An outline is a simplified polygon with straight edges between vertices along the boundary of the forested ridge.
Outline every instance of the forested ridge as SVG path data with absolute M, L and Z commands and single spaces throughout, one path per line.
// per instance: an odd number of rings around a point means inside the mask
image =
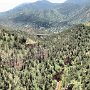
M 62 3 L 52 3 L 47 0 L 42 0 L 32 3 L 25 3 L 18 6 L 6 12 L 0 13 L 0 24 L 6 26 L 11 27 L 17 29 L 21 29 L 23 28 L 25 30 L 30 27 L 31 27 L 36 30 L 38 29 L 39 30 L 43 30 L 47 29 L 49 31 L 61 31 L 68 28 L 69 27 L 73 26 L 75 24 L 85 23 L 89 21 L 90 21 L 90 1 L 88 0 L 66 0 L 66 2 Z
M 59 33 L 48 36 L 36 36 L 30 35 L 26 33 L 21 31 L 17 31 L 13 32 L 14 31 L 3 27 L 0 28 L 0 90 L 55 90 L 56 86 L 56 85 L 60 80 L 61 82 L 61 87 L 60 85 L 61 90 L 89 90 L 90 88 L 90 26 L 86 26 L 82 24 L 81 24 L 66 30 L 65 30 Z

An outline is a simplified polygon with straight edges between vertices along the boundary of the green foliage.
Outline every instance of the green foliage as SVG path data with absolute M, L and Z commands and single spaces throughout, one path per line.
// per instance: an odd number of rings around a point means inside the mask
M 90 64 L 89 66 L 90 60 L 90 27 L 88 27 L 81 25 L 79 25 L 75 27 L 64 31 L 60 33 L 51 35 L 52 36 L 43 37 L 41 38 L 30 36 L 27 34 L 20 32 L 12 32 L 14 31 L 0 29 L 0 89 L 3 90 L 54 90 L 56 86 L 56 82 L 57 81 L 53 80 L 53 75 L 55 75 L 55 74 L 63 69 L 64 69 L 64 71 L 61 79 L 62 81 L 62 88 L 71 87 L 69 86 L 73 85 L 73 90 L 89 90 L 90 88 Z M 43 59 L 39 59 L 35 58 L 34 54 L 35 50 L 40 50 L 43 48 L 44 48 L 49 50 L 49 54 L 47 58 Z M 37 41 L 41 42 L 40 43 L 33 47 L 26 47 L 26 43 L 27 37 L 29 38 L 33 38 L 33 40 Z M 17 62 L 23 67 L 19 67 L 13 66 L 7 63 L 8 62 L 14 63 Z M 69 60 L 71 59 L 71 65 L 69 64 L 65 64 L 64 66 L 64 62 L 66 59 Z M 69 57 L 68 59 L 66 58 Z M 23 64 L 22 62 L 23 59 Z

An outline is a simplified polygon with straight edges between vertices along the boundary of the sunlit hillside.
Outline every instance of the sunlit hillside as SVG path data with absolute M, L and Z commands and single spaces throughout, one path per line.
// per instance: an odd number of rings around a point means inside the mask
M 90 78 L 89 72 L 90 65 L 89 67 L 90 59 L 90 27 L 87 27 L 83 25 L 78 25 L 73 28 L 69 29 L 57 34 L 54 34 L 50 36 L 30 36 L 29 34 L 29 38 L 27 37 L 28 35 L 24 33 L 20 32 L 13 32 L 2 28 L 1 30 L 0 28 L 0 78 L 0 89 L 3 90 L 13 90 L 11 89 L 20 90 L 53 90 L 56 88 L 56 84 L 57 84 L 59 80 L 61 83 L 60 87 L 61 89 L 59 90 L 62 90 L 66 88 L 73 88 L 71 89 L 66 89 L 69 90 L 89 90 L 90 86 L 89 84 Z M 62 72 L 61 74 L 59 73 Z

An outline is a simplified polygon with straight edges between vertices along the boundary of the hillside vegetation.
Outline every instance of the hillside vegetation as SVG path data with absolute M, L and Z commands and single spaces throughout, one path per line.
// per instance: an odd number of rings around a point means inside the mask
M 27 3 L 20 5 L 15 8 L 11 10 L 6 12 L 0 13 L 0 24 L 11 27 L 16 29 L 19 28 L 25 28 L 26 31 L 26 26 L 29 27 L 31 27 L 37 30 L 38 29 L 47 30 L 46 29 L 49 31 L 60 31 L 65 29 L 71 26 L 73 26 L 73 24 L 76 24 L 85 23 L 89 21 L 90 21 L 90 1 L 88 0 L 68 0 L 64 3 L 60 4 L 56 3 L 52 3 L 46 0 L 41 0 L 43 1 L 39 1 L 32 3 Z M 43 29 L 42 28 L 43 26 Z
M 90 28 L 89 26 L 85 26 L 81 24 L 67 30 L 60 32 L 62 33 L 55 34 L 48 36 L 36 36 L 30 35 L 24 32 L 20 31 L 16 32 L 17 31 L 13 32 L 13 30 L 8 30 L 2 27 L 0 29 L 0 89 L 3 90 L 55 90 L 57 82 L 60 81 L 61 81 L 61 86 L 60 84 L 61 90 L 89 90 L 90 88 Z

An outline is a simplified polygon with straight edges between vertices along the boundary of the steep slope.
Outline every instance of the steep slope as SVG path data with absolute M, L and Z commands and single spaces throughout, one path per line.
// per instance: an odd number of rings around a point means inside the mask
M 56 27 L 60 26 L 58 27 L 64 27 L 65 25 L 67 26 L 69 25 L 67 21 L 68 15 L 68 13 L 72 12 L 73 10 L 77 8 L 77 6 L 68 4 L 56 4 L 46 1 L 36 1 L 38 2 L 27 4 L 23 4 L 9 11 L 2 14 L 1 18 L 1 22 L 6 24 L 5 22 L 9 21 L 7 22 L 11 24 L 12 27 L 14 25 L 18 27 L 18 26 L 22 26 L 23 24 L 23 28 L 25 25 L 29 25 L 34 27 L 35 28 L 42 27 L 47 28 Z M 71 7 L 73 8 L 70 8 Z
M 90 19 L 90 7 L 89 2 L 90 4 L 89 0 L 87 5 L 87 0 L 85 3 L 85 0 L 80 0 L 82 1 L 75 3 L 75 1 L 73 0 L 68 0 L 64 3 L 60 4 L 54 3 L 52 3 L 46 0 L 45 1 L 41 0 L 43 1 L 38 1 L 34 3 L 29 3 L 23 4 L 11 10 L 4 13 L 1 13 L 0 16 L 0 23 L 8 26 L 12 26 L 14 28 L 19 28 L 21 27 L 25 29 L 27 27 L 31 27 L 35 29 L 39 29 L 44 31 L 45 30 L 47 29 L 49 31 L 59 31 L 65 28 L 67 28 L 73 25 L 73 24 L 84 23 L 89 21 Z M 83 5 L 80 4 L 80 2 L 83 3 Z
M 72 3 L 82 5 L 82 4 L 86 4 L 90 3 L 90 1 L 88 0 L 67 0 L 66 3 Z
M 90 21 L 90 7 L 87 3 L 87 5 L 84 5 L 76 11 L 75 12 L 72 17 L 70 21 L 72 24 L 72 22 L 77 23 L 84 23 Z

